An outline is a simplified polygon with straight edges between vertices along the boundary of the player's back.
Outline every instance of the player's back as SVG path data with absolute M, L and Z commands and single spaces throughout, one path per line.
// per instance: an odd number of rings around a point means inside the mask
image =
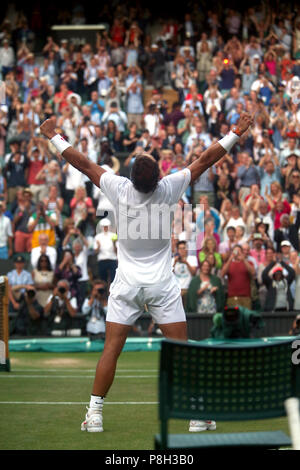
M 105 173 L 101 178 L 101 188 L 112 203 L 116 212 L 118 239 L 118 275 L 129 284 L 137 286 L 144 286 L 157 284 L 169 278 L 172 274 L 171 251 L 171 227 L 175 209 L 178 202 L 190 182 L 190 171 L 186 169 L 162 179 L 155 190 L 147 194 L 137 191 L 129 179 Z

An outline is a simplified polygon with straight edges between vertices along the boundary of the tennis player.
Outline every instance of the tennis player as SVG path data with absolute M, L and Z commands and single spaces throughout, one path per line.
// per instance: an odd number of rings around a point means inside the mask
M 47 119 L 40 127 L 41 133 L 47 137 L 64 159 L 90 179 L 94 184 L 100 188 L 115 208 L 118 234 L 118 266 L 115 278 L 110 288 L 106 321 L 106 336 L 104 348 L 97 366 L 88 411 L 80 429 L 92 432 L 103 432 L 102 410 L 104 401 L 114 379 L 117 361 L 132 326 L 143 312 L 145 303 L 153 320 L 159 327 L 165 337 L 187 341 L 187 329 L 186 318 L 182 302 L 180 287 L 172 271 L 171 246 L 171 221 L 166 217 L 159 217 L 151 208 L 163 205 L 171 208 L 178 202 L 190 184 L 199 178 L 202 173 L 229 152 L 253 122 L 252 117 L 247 113 L 243 113 L 236 126 L 223 138 L 206 149 L 199 158 L 183 170 L 160 179 L 158 163 L 151 155 L 144 153 L 136 156 L 132 168 L 130 179 L 112 174 L 88 159 L 73 147 L 59 135 L 55 133 L 56 119 Z M 163 235 L 166 219 L 170 227 L 168 236 Z M 137 229 L 138 225 L 143 236 L 138 236 Z

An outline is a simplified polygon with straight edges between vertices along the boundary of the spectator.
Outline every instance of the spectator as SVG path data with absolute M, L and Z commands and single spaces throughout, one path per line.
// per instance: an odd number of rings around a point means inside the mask
M 11 220 L 5 214 L 6 209 L 6 205 L 4 201 L 0 201 L 0 259 L 8 259 L 12 256 L 13 252 L 13 236 Z
M 112 120 L 115 124 L 118 130 L 121 134 L 125 132 L 128 121 L 128 119 L 126 113 L 120 109 L 119 109 L 117 104 L 115 101 L 110 104 L 110 109 L 107 111 L 105 111 L 102 117 L 102 124 L 106 124 L 107 126 L 108 121 Z
M 91 198 L 87 196 L 86 190 L 84 186 L 79 186 L 75 191 L 74 196 L 71 200 L 70 204 L 70 208 L 72 212 L 71 215 L 75 223 L 75 226 L 79 224 L 81 220 L 83 220 L 86 218 L 88 210 L 93 207 L 93 202 Z
M 278 264 L 274 261 L 265 268 L 262 274 L 263 281 L 267 289 L 267 293 L 264 308 L 265 311 L 289 310 L 293 310 L 293 300 L 290 288 L 291 284 L 295 278 L 295 272 L 289 265 L 282 261 Z
M 222 258 L 223 262 L 227 260 L 230 255 L 236 244 L 235 238 L 236 236 L 236 231 L 235 227 L 229 226 L 227 226 L 226 231 L 226 239 L 222 242 L 220 243 L 219 248 L 219 252 Z
M 38 146 L 34 146 L 29 144 L 29 151 L 30 155 L 28 159 L 28 168 L 27 183 L 33 195 L 33 201 L 35 204 L 47 196 L 47 188 L 43 179 L 38 179 L 37 177 L 42 169 L 45 163 L 43 150 L 41 151 Z
M 110 231 L 111 221 L 105 218 L 100 221 L 100 226 L 103 230 L 95 236 L 94 243 L 94 249 L 97 254 L 98 264 L 98 268 L 99 278 L 103 280 L 109 284 L 113 282 L 115 276 L 117 265 L 117 251 L 116 242 L 117 238 L 116 234 Z
M 228 295 L 226 305 L 229 307 L 241 306 L 246 308 L 251 309 L 252 305 L 251 298 L 251 280 L 255 275 L 255 269 L 251 262 L 246 260 L 240 245 L 237 245 L 233 250 L 227 261 L 223 266 L 221 272 L 221 276 L 223 277 L 227 276 L 228 282 Z
M 297 217 L 295 223 L 291 223 L 289 215 L 285 214 L 281 215 L 280 220 L 280 227 L 275 230 L 274 235 L 274 239 L 276 246 L 277 252 L 280 252 L 281 243 L 285 240 L 289 241 L 295 250 L 299 252 L 299 238 L 298 234 L 300 223 L 300 211 L 297 211 Z
M 127 98 L 126 105 L 126 110 L 128 121 L 127 125 L 130 126 L 130 124 L 135 123 L 139 129 L 142 127 L 142 122 L 144 109 L 142 90 L 142 85 L 138 82 L 135 79 L 129 86 L 126 91 Z
M 78 306 L 80 310 L 81 308 L 87 293 L 89 279 L 88 268 L 88 242 L 83 236 L 82 239 L 78 238 L 74 240 L 72 246 L 74 257 L 75 264 L 79 267 L 81 272 L 81 276 L 78 280 Z
M 27 288 L 30 288 L 34 283 L 30 272 L 24 269 L 25 263 L 25 258 L 21 255 L 17 255 L 14 260 L 15 269 L 7 273 L 8 282 L 9 286 L 9 295 L 10 305 L 14 310 L 18 310 L 20 306 L 19 302 L 22 294 L 24 294 Z
M 19 199 L 17 206 L 13 213 L 14 235 L 14 249 L 16 253 L 20 253 L 31 252 L 32 248 L 32 234 L 28 230 L 28 222 L 31 216 L 35 210 L 35 206 L 32 200 L 32 193 L 29 188 L 25 188 L 22 192 L 22 199 Z
M 53 290 L 54 286 L 54 271 L 49 258 L 46 254 L 41 254 L 38 259 L 36 267 L 32 271 L 32 277 L 34 282 L 34 286 L 36 291 L 36 298 L 39 304 L 44 308 L 47 302 L 49 297 Z
M 225 298 L 222 284 L 219 277 L 211 274 L 211 264 L 206 260 L 201 263 L 199 275 L 193 278 L 189 286 L 187 297 L 187 312 L 196 312 L 200 314 L 205 313 L 210 313 L 223 312 Z
M 94 279 L 92 289 L 90 296 L 87 298 L 85 298 L 82 308 L 82 312 L 87 318 L 86 330 L 88 334 L 91 339 L 104 339 L 105 337 L 106 326 L 105 323 L 107 304 L 107 284 L 100 279 Z
M 55 336 L 62 336 L 66 334 L 66 332 L 72 328 L 73 324 L 72 320 L 77 315 L 77 298 L 71 295 L 68 281 L 66 279 L 62 279 L 57 284 L 49 298 L 44 308 L 44 314 L 47 321 L 47 328 L 48 334 Z
M 257 264 L 257 266 L 259 266 L 265 262 L 266 252 L 265 248 L 264 247 L 264 241 L 261 233 L 254 233 L 252 237 L 251 236 L 252 242 L 252 249 L 250 249 L 250 254 L 255 260 Z
M 184 300 L 190 283 L 192 279 L 196 274 L 198 266 L 197 259 L 194 255 L 188 255 L 187 246 L 187 242 L 183 240 L 177 242 L 177 252 L 174 258 L 173 267 L 173 271 L 177 279 L 178 279 L 181 290 L 181 293 Z
M 27 286 L 25 292 L 21 294 L 18 303 L 17 315 L 15 319 L 11 328 L 11 335 L 32 336 L 36 336 L 40 335 L 44 333 L 42 321 L 43 321 L 43 309 L 37 299 L 36 292 L 34 286 Z
M 28 232 L 32 234 L 32 248 L 36 248 L 39 244 L 39 237 L 42 233 L 48 235 L 49 241 L 49 246 L 55 246 L 56 240 L 55 228 L 57 224 L 57 220 L 55 212 L 47 210 L 43 202 L 40 202 L 35 211 L 30 217 L 28 223 Z
M 27 160 L 24 156 L 20 151 L 16 151 L 15 153 L 10 155 L 7 161 L 6 165 L 4 169 L 7 183 L 7 195 L 8 193 L 7 201 L 10 205 L 13 202 L 19 189 L 22 189 L 26 187 L 27 173 L 28 169 L 27 168 L 28 165 Z
M 217 245 L 216 241 L 214 237 L 206 237 L 204 240 L 202 248 L 198 255 L 198 261 L 200 266 L 204 260 L 208 259 L 211 254 L 214 259 L 214 266 L 215 266 L 217 270 L 221 269 L 223 263 L 222 262 L 222 258 L 220 254 L 217 249 Z
M 72 251 L 68 249 L 63 251 L 63 256 L 61 262 L 57 266 L 55 270 L 55 277 L 56 281 L 67 280 L 69 287 L 68 287 L 71 296 L 77 299 L 77 305 L 78 307 L 79 291 L 79 287 L 78 282 L 82 275 L 80 267 L 75 264 L 75 257 Z
M 36 269 L 38 264 L 39 259 L 41 255 L 46 255 L 49 259 L 52 270 L 54 270 L 56 266 L 57 256 L 57 251 L 55 247 L 53 246 L 49 246 L 49 236 L 45 233 L 41 233 L 38 238 L 38 246 L 37 246 L 31 250 L 31 265 L 33 269 Z
M 8 72 L 10 72 L 13 68 L 15 64 L 15 53 L 13 47 L 10 46 L 8 38 L 4 38 L 2 42 L 2 47 L 0 47 L 0 66 L 3 79 L 5 79 L 6 76 Z

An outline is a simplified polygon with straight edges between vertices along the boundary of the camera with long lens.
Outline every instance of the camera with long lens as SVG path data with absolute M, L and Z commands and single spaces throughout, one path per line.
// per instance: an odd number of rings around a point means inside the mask
M 106 293 L 106 290 L 103 288 L 98 288 L 97 290 L 98 294 L 102 295 Z
M 62 286 L 58 288 L 58 292 L 62 294 L 62 295 L 66 293 L 66 288 Z

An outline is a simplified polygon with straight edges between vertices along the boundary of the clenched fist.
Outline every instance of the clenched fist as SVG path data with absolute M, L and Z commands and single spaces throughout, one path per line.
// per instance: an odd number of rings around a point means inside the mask
M 47 137 L 49 139 L 50 139 L 56 135 L 55 129 L 56 127 L 56 118 L 54 117 L 55 118 L 50 118 L 44 121 L 40 127 L 40 129 L 41 133 Z
M 243 112 L 245 113 L 242 113 L 238 121 L 237 126 L 239 130 L 241 133 L 242 135 L 253 123 L 253 115 L 252 117 L 249 113 Z

